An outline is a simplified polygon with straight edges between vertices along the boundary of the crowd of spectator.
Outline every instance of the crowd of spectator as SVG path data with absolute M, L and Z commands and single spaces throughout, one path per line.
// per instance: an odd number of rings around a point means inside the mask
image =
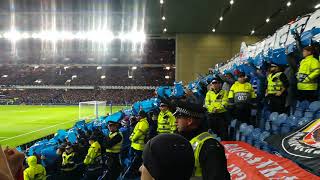
M 162 67 L 155 68 L 147 67 L 136 67 L 136 69 L 131 69 L 134 67 L 102 67 L 97 69 L 97 66 L 80 67 L 76 66 L 69 67 L 63 66 L 52 66 L 46 67 L 30 66 L 18 65 L 12 66 L 0 66 L 0 85 L 92 85 L 97 86 L 101 85 L 110 86 L 148 86 L 172 85 L 174 81 L 174 68 L 166 69 Z
M 107 103 L 118 104 L 131 104 L 139 100 L 150 98 L 153 96 L 154 90 L 9 90 L 0 92 L 2 98 L 9 99 L 15 99 L 15 104 L 23 104 L 21 103 L 30 104 L 77 104 L 84 101 L 107 101 Z

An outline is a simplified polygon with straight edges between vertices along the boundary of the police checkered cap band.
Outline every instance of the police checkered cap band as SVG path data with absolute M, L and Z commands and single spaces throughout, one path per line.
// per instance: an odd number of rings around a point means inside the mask
M 191 112 L 186 109 L 178 107 L 177 106 L 175 113 L 172 115 L 179 116 L 179 115 L 182 116 L 180 115 L 184 116 L 188 116 L 198 118 L 203 118 L 203 114 L 195 112 Z

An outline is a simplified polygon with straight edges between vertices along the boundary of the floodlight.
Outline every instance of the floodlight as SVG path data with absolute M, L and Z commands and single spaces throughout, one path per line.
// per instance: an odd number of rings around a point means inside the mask
M 102 69 L 102 67 L 100 66 L 98 66 L 97 69 L 98 70 Z
M 131 79 L 134 77 L 130 75 L 127 77 Z
M 132 70 L 136 70 L 137 68 L 138 67 L 134 66 L 133 65 Z
M 101 79 L 105 79 L 106 77 L 107 76 L 103 75 L 102 74 Z
M 171 77 L 167 75 L 166 74 L 165 79 L 169 79 Z
M 292 6 L 291 5 L 291 1 L 288 1 L 286 5 L 288 7 Z
M 219 19 L 219 21 L 223 21 L 223 17 L 221 16 Z
M 214 28 L 213 27 L 212 32 L 216 32 L 216 29 Z
M 9 76 L 7 75 L 2 75 L 1 77 L 3 78 L 7 78 Z
M 234 0 L 230 0 L 230 5 L 233 5 L 234 4 Z
M 267 23 L 270 22 L 270 18 L 267 18 L 266 21 Z
M 162 16 L 162 20 L 165 21 L 166 19 L 166 17 L 164 16 Z
M 170 67 L 168 66 L 167 65 L 166 70 L 170 70 Z

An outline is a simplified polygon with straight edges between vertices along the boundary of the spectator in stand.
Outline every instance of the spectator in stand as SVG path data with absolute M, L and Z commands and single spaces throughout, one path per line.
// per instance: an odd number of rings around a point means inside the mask
M 222 90 L 224 90 L 228 92 L 233 84 L 234 84 L 235 80 L 234 79 L 234 75 L 233 77 L 232 73 L 229 72 L 224 75 L 225 76 L 221 75 L 219 76 L 224 82 L 222 86 Z

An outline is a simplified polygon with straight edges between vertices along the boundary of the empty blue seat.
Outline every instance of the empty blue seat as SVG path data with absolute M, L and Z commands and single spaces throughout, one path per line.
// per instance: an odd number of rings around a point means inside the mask
M 307 109 L 304 113 L 304 117 L 313 119 L 315 114 L 315 111 L 311 110 L 312 109 Z
M 320 109 L 320 101 L 316 101 L 312 102 L 309 106 L 309 109 L 314 112 L 319 111 Z

